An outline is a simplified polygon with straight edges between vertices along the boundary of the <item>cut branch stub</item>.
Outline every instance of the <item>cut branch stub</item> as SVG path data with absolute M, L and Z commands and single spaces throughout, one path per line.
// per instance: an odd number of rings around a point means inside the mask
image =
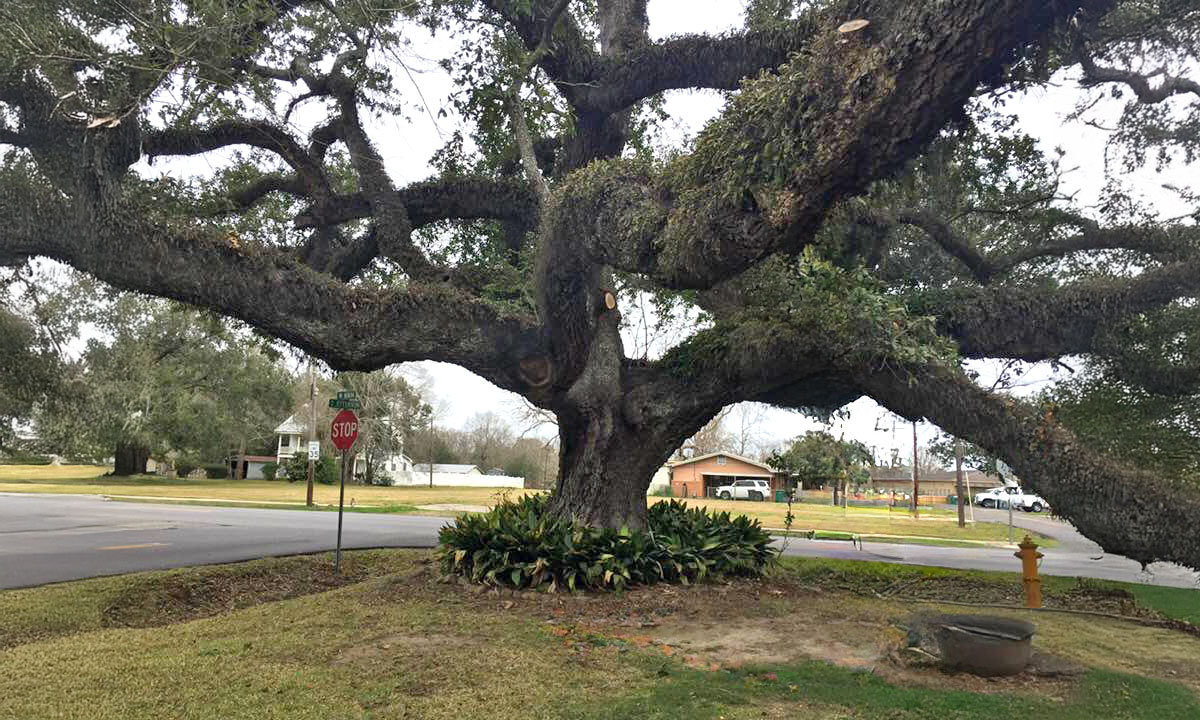
M 615 293 L 611 290 L 606 289 L 602 291 L 602 311 L 612 311 L 616 309 L 617 305 L 617 301 Z
M 838 33 L 847 34 L 857 32 L 864 29 L 870 25 L 870 21 L 863 19 L 855 19 L 842 24 L 838 29 Z
M 547 356 L 538 355 L 522 359 L 519 364 L 519 371 L 522 379 L 532 387 L 539 388 L 549 385 L 553 377 L 553 365 Z

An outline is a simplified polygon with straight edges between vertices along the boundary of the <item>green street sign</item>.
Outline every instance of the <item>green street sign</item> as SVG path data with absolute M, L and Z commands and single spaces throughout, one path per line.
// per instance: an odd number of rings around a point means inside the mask
M 329 400 L 329 407 L 337 409 L 348 409 L 352 410 L 361 409 L 361 403 L 358 399 L 354 391 L 338 391 L 336 398 Z

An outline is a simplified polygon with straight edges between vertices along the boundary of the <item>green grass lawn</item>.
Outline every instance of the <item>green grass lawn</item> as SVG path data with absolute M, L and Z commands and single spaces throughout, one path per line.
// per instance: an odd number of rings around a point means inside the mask
M 241 503 L 289 503 L 300 506 L 305 502 L 306 484 L 282 481 L 182 480 L 153 476 L 105 477 L 106 468 L 87 466 L 0 466 L 0 492 L 65 493 L 91 493 L 112 496 L 148 496 L 213 503 L 223 500 Z M 793 505 L 795 531 L 826 531 L 880 536 L 876 540 L 888 543 L 890 535 L 914 538 L 913 542 L 934 542 L 938 540 L 999 542 L 1007 540 L 1007 526 L 994 523 L 977 523 L 958 529 L 953 511 L 924 509 L 915 517 L 904 509 L 874 508 L 844 508 L 806 503 Z M 346 502 L 360 509 L 371 506 L 392 508 L 381 512 L 425 512 L 431 514 L 454 514 L 419 509 L 419 505 L 450 504 L 481 507 L 493 505 L 501 494 L 490 488 L 404 487 L 352 486 L 346 488 Z M 757 518 L 768 528 L 785 528 L 786 504 L 698 499 L 687 503 Z M 315 503 L 325 506 L 337 506 L 338 486 L 317 485 L 314 490 Z M 1051 547 L 1055 544 L 1047 538 L 1033 534 L 1041 544 Z M 535 491 L 517 490 L 507 493 L 512 496 Z M 648 502 L 659 502 L 662 498 L 651 497 Z
M 1016 576 L 832 561 L 786 560 L 775 576 L 763 582 L 642 589 L 600 596 L 494 595 L 438 581 L 427 552 L 369 551 L 346 554 L 347 578 L 332 577 L 329 554 L 79 581 L 0 594 L 0 718 L 554 718 L 588 720 L 638 718 L 833 718 L 958 720 L 1008 718 L 1196 720 L 1200 712 L 1200 639 L 1181 632 L 1100 618 L 1012 611 L 1038 624 L 1037 647 L 1086 665 L 1085 675 L 1071 679 L 982 680 L 930 670 L 895 670 L 883 658 L 855 667 L 837 658 L 847 647 L 874 653 L 913 609 L 913 602 L 874 597 L 876 590 L 915 580 L 967 598 L 977 588 L 1016 584 Z M 1188 610 L 1197 591 L 1164 589 L 1146 596 L 1147 609 Z M 737 659 L 722 643 L 750 647 L 750 655 Z

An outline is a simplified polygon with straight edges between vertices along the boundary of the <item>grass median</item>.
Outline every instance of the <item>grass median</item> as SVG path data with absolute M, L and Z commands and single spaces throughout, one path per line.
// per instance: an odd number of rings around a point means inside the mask
M 328 554 L 88 580 L 0 594 L 0 717 L 178 718 L 529 718 L 825 718 L 978 719 L 1012 717 L 1180 719 L 1200 717 L 1200 638 L 1174 630 L 1101 617 L 993 611 L 1032 619 L 1038 626 L 1035 646 L 1079 665 L 1079 675 L 988 680 L 895 664 L 890 654 L 916 604 L 908 596 L 923 586 L 935 611 L 938 599 L 996 597 L 1007 586 L 1020 587 L 1016 576 L 832 561 L 786 560 L 770 578 L 753 582 L 650 588 L 600 595 L 500 594 L 440 581 L 425 551 L 365 551 L 346 554 L 347 576 L 332 577 Z M 1047 592 L 1065 603 L 1091 606 L 1120 584 L 1074 586 L 1064 581 Z M 1135 598 L 1129 612 L 1157 613 L 1156 607 L 1186 607 L 1200 592 L 1169 589 L 1147 605 Z M 904 600 L 879 592 L 904 587 Z

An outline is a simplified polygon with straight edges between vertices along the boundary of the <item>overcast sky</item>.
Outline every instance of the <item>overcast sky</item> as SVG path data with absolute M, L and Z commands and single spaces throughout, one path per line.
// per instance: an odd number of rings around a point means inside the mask
M 371 133 L 384 157 L 389 172 L 399 186 L 432 175 L 428 160 L 458 125 L 445 100 L 452 86 L 447 75 L 435 63 L 458 44 L 445 38 L 433 39 L 423 30 L 412 29 L 410 52 L 403 55 L 411 82 L 402 89 L 415 105 L 406 118 L 377 118 L 372 121 Z M 1103 181 L 1104 132 L 1078 123 L 1063 127 L 1063 118 L 1073 109 L 1078 96 L 1070 82 L 1059 87 L 1035 91 L 1010 103 L 1009 109 L 1018 113 L 1025 130 L 1042 141 L 1045 150 L 1061 147 L 1066 151 L 1065 166 L 1079 168 L 1066 176 L 1067 191 L 1077 191 L 1084 206 L 1095 202 Z M 515 417 L 520 398 L 459 367 L 437 363 L 422 363 L 434 381 L 434 389 L 446 408 L 441 423 L 458 427 L 476 413 L 490 410 Z M 717 33 L 740 25 L 743 6 L 742 0 L 650 0 L 651 34 L 657 38 L 693 32 Z M 862 399 L 850 406 L 849 418 L 835 423 L 832 429 L 876 449 L 878 457 L 886 458 L 895 447 L 903 458 L 911 457 L 911 427 L 892 417 L 869 399 Z M 673 92 L 667 97 L 666 110 L 670 117 L 664 128 L 664 140 L 673 144 L 684 143 L 721 109 L 721 98 L 714 92 Z M 796 413 L 772 409 L 760 429 L 762 440 L 781 442 L 821 425 Z M 1169 178 L 1144 171 L 1138 185 L 1158 206 L 1163 217 L 1181 214 L 1186 211 L 1175 196 L 1160 189 Z M 217 160 L 202 158 L 142 168 L 150 173 L 204 173 L 216 166 Z M 1032 393 L 1054 377 L 1049 367 L 1040 367 L 1028 374 L 1016 393 Z M 996 373 L 995 365 L 980 364 L 981 382 L 991 383 Z M 923 443 L 935 435 L 937 429 L 924 423 L 917 431 Z M 1105 106 L 1115 116 L 1121 104 L 1114 101 Z M 442 108 L 452 114 L 435 121 Z M 397 73 L 403 83 L 407 74 Z

